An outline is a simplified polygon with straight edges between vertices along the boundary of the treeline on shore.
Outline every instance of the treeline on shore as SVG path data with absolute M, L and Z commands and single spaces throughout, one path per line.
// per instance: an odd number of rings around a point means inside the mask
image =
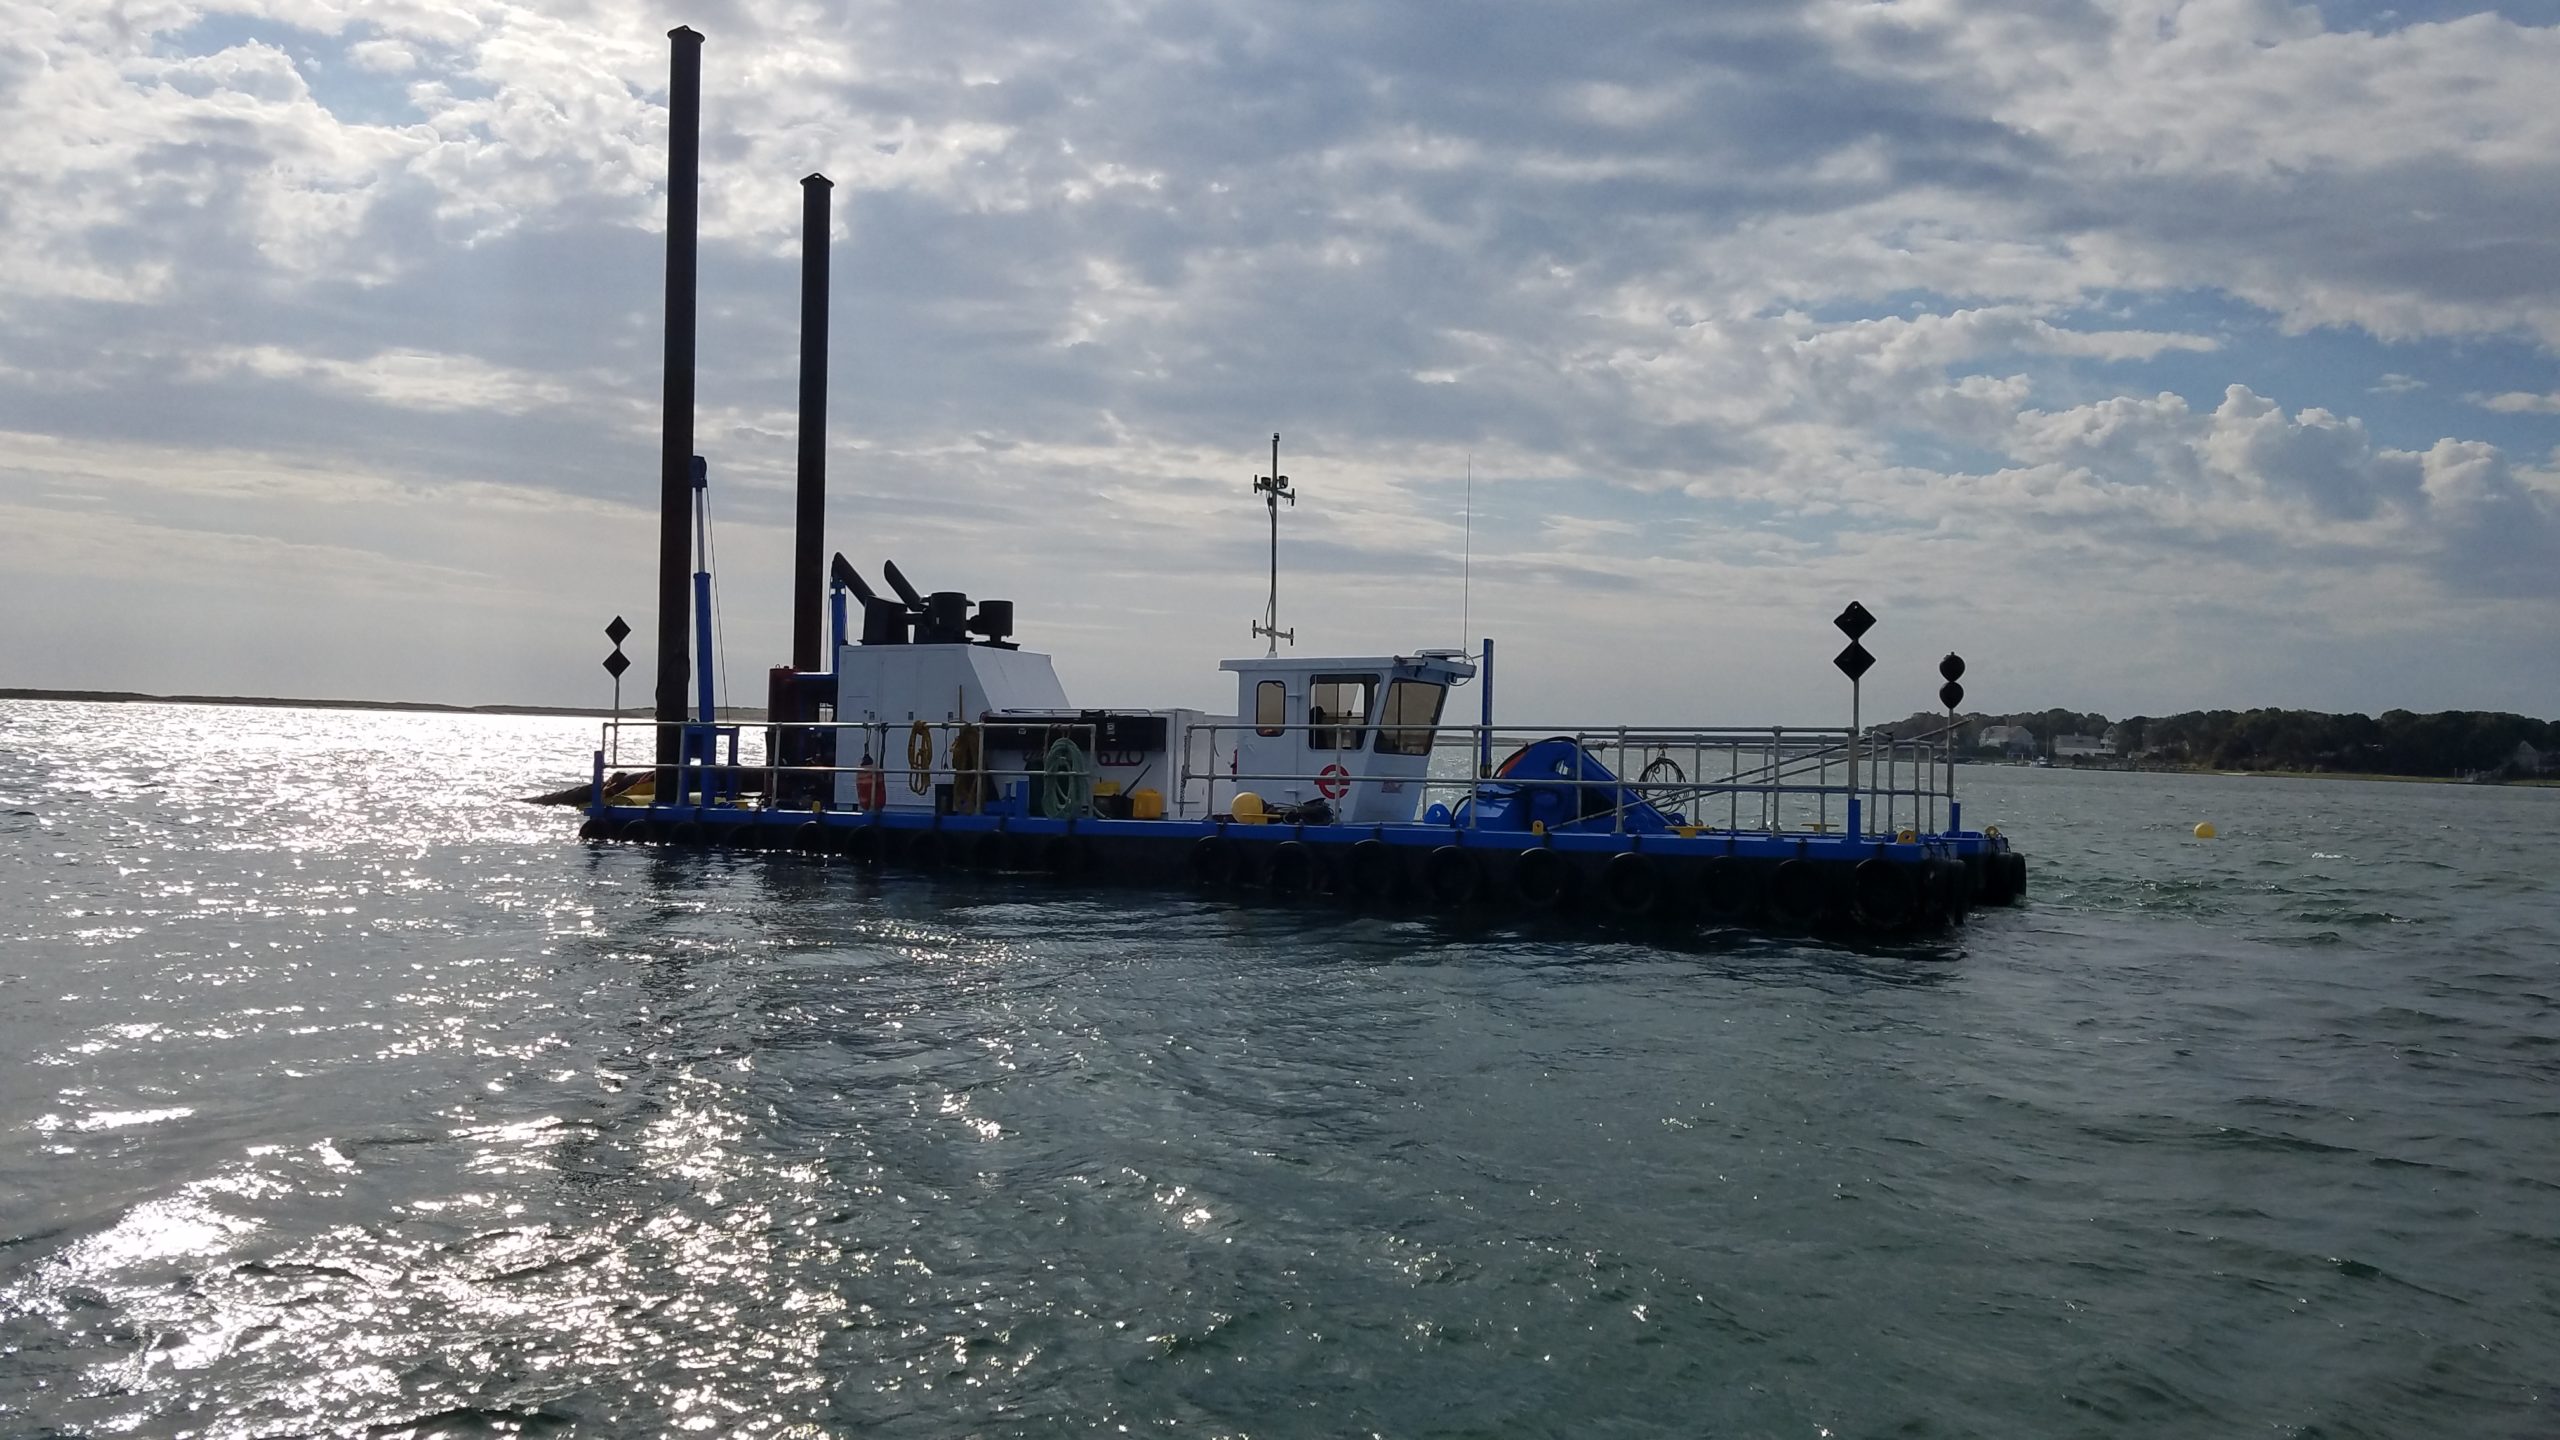
M 1962 714 L 1959 744 L 1966 753 L 2003 750 L 2001 726 L 2031 734 L 2034 753 L 2053 755 L 2057 739 L 2088 736 L 2103 741 L 2109 755 L 2098 757 L 2057 756 L 2058 764 L 2082 757 L 2100 763 L 2136 763 L 2232 770 L 2323 771 L 2432 777 L 2526 778 L 2560 773 L 2560 723 L 2502 712 L 2448 711 L 2422 714 L 2398 708 L 2375 716 L 2265 708 L 2187 712 L 2163 717 L 2137 716 L 2113 722 L 2101 714 L 2060 709 L 2000 715 Z M 1921 713 L 1885 728 L 1898 739 L 1942 731 L 1946 716 Z

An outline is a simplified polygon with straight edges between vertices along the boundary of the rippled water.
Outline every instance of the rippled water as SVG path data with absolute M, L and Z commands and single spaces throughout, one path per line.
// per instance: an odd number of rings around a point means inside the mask
M 1881 952 L 1726 934 L 1667 949 L 979 881 L 877 882 L 813 860 L 582 848 L 570 817 L 508 800 L 583 774 L 582 723 L 311 711 L 0 703 L 0 1434 L 967 1434 L 2554 1435 L 2560 1427 L 2560 791 L 1971 770 L 1968 818 L 2000 822 L 2037 861 L 2033 900 L 1929 947 Z

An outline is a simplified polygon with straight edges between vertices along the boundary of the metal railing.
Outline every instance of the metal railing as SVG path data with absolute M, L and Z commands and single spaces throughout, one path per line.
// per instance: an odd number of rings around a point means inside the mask
M 979 813 L 1003 801 L 1005 782 L 1046 783 L 1060 772 L 1050 765 L 1013 767 L 992 765 L 985 735 L 992 729 L 1040 731 L 1043 751 L 1057 738 L 1073 740 L 1086 760 L 1079 775 L 1088 795 L 1098 781 L 1092 761 L 1099 727 L 1091 722 L 1052 720 L 1005 721 L 708 722 L 604 720 L 594 758 L 596 791 L 603 793 L 608 769 L 654 772 L 649 804 L 771 809 L 837 809 L 838 777 L 878 775 L 885 809 L 900 786 L 910 798 L 904 809 L 922 804 L 959 813 Z M 682 732 L 679 764 L 661 767 L 655 759 L 657 733 L 668 729 Z M 834 761 L 777 760 L 786 748 L 825 753 L 829 747 L 815 742 L 832 737 Z M 977 762 L 954 767 L 955 748 L 977 746 Z M 631 729 L 645 733 L 641 742 L 625 737 Z M 613 754 L 625 757 L 620 765 L 608 764 Z
M 1957 813 L 1943 730 L 1909 741 L 1869 740 L 1858 745 L 1858 782 L 1849 783 L 1850 731 L 1839 727 L 1619 727 L 1588 729 L 1443 724 L 1435 730 L 1427 773 L 1417 778 L 1417 810 L 1436 792 L 1472 802 L 1481 786 L 1528 783 L 1607 793 L 1611 831 L 1624 832 L 1629 806 L 1614 797 L 1624 791 L 1697 829 L 1749 833 L 1844 833 L 1853 822 L 1862 833 L 1933 832 L 1953 827 Z M 1478 754 L 1510 753 L 1551 738 L 1569 740 L 1615 777 L 1474 775 Z M 1322 774 L 1191 767 L 1195 747 L 1185 740 L 1179 792 L 1185 800 L 1201 785 L 1207 812 L 1218 812 L 1220 794 L 1271 784 L 1347 783 Z M 1249 732 L 1264 737 L 1365 728 L 1364 743 L 1334 753 L 1365 753 L 1381 727 L 1374 722 L 1270 725 L 1239 721 L 1201 723 L 1186 730 L 1211 734 L 1210 755 L 1222 753 L 1216 736 Z M 1472 827 L 1482 813 L 1481 804 L 1467 803 L 1457 823 Z M 1381 777 L 1353 775 L 1347 784 L 1376 784 Z M 1597 818 L 1585 806 L 1582 823 Z
M 1173 786 L 1167 813 L 1190 813 L 1195 792 L 1200 815 L 1224 814 L 1238 792 L 1261 786 L 1361 786 L 1398 778 L 1414 786 L 1413 816 L 1442 795 L 1455 823 L 1472 828 L 1483 814 L 1482 787 L 1533 784 L 1608 794 L 1604 805 L 1576 807 L 1582 827 L 1606 813 L 1610 831 L 1623 834 L 1634 801 L 1644 802 L 1681 827 L 1720 833 L 1942 833 L 1958 826 L 1949 728 L 1898 741 L 1869 738 L 1857 744 L 1857 783 L 1849 781 L 1850 731 L 1839 727 L 1432 727 L 1423 774 L 1413 777 L 1240 770 L 1231 737 L 1357 732 L 1357 743 L 1314 754 L 1371 757 L 1381 729 L 1409 736 L 1420 726 L 1383 726 L 1370 719 L 1270 726 L 1247 721 L 1195 722 L 1167 739 Z M 973 814 L 1004 803 L 1008 782 L 1023 781 L 1034 795 L 1061 776 L 1053 765 L 993 766 L 985 738 L 989 729 L 1041 731 L 1043 756 L 1057 737 L 1074 741 L 1080 753 L 1085 814 L 1098 784 L 1095 722 L 996 718 L 980 721 L 718 723 L 606 720 L 595 755 L 596 785 L 604 788 L 608 754 L 645 755 L 625 768 L 655 770 L 655 732 L 678 727 L 689 736 L 672 797 L 653 796 L 651 803 L 789 809 L 838 809 L 838 776 L 876 772 L 886 801 L 904 790 L 907 803 Z M 1479 754 L 1507 755 L 1550 738 L 1569 740 L 1613 777 L 1477 774 Z M 977 734 L 977 763 L 957 768 L 950 762 L 963 734 Z M 832 736 L 834 761 L 775 761 L 783 749 L 823 753 Z M 623 740 L 631 728 L 651 737 L 645 746 Z

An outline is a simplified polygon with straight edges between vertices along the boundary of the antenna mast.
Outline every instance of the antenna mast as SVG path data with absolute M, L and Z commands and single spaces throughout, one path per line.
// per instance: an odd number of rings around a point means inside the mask
M 1284 631 L 1277 627 L 1276 595 L 1277 591 L 1277 512 L 1281 500 L 1287 499 L 1293 508 L 1297 494 L 1289 487 L 1289 477 L 1279 473 L 1279 433 L 1272 436 L 1272 462 L 1270 475 L 1255 477 L 1253 488 L 1255 493 L 1265 497 L 1270 517 L 1271 549 L 1270 591 L 1265 617 L 1254 625 L 1252 632 L 1256 638 L 1268 637 L 1271 642 L 1266 656 L 1276 657 L 1278 643 L 1285 639 L 1294 645 L 1294 630 Z

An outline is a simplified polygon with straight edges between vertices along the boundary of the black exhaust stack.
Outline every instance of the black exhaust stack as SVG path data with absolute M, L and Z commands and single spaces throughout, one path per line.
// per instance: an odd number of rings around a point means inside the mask
M 828 369 L 830 210 L 831 182 L 821 173 L 804 177 L 804 238 L 797 472 L 797 499 L 794 555 L 792 669 L 804 674 L 831 668 L 821 660 L 822 639 L 821 618 L 825 568 L 822 547 L 825 501 L 825 417 Z
M 662 804 L 675 801 L 681 755 L 681 731 L 670 723 L 688 718 L 691 466 L 694 449 L 698 171 L 702 35 L 681 25 L 668 33 L 671 43 L 661 511 L 656 757 L 661 770 L 657 793 Z

